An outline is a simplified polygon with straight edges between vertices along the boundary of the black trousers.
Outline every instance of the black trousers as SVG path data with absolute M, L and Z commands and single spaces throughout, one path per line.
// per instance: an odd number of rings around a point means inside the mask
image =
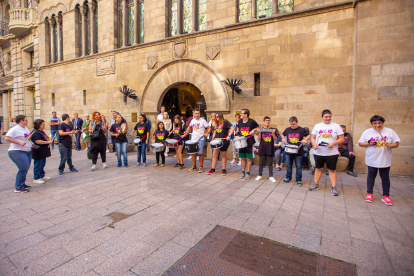
M 264 164 L 265 164 L 265 159 L 267 158 L 269 173 L 269 177 L 273 177 L 273 156 L 259 156 L 259 176 L 262 176 Z
M 159 164 L 159 159 L 161 155 L 162 164 L 165 164 L 165 154 L 164 156 L 165 152 L 165 147 L 164 150 L 161 152 L 156 152 L 156 163 Z
M 98 140 L 100 141 L 95 141 L 91 143 L 91 148 L 90 152 L 92 156 L 92 162 L 95 166 L 96 165 L 99 153 L 101 155 L 102 163 L 105 163 L 106 161 L 106 141 L 102 140 Z
M 340 151 L 341 156 L 343 156 L 349 159 L 349 163 L 348 164 L 347 170 L 353 172 L 355 161 L 355 157 L 356 159 L 355 155 L 350 155 L 348 150 L 344 150 L 346 151 Z
M 377 175 L 378 171 L 379 171 L 380 177 L 382 182 L 383 192 L 383 196 L 389 196 L 390 186 L 390 179 L 389 177 L 390 167 L 386 168 L 376 168 L 368 166 L 367 187 L 367 193 L 373 193 L 373 188 L 375 183 L 375 179 Z

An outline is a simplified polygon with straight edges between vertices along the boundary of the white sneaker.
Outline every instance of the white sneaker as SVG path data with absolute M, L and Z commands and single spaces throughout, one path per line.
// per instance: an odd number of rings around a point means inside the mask
M 274 177 L 269 177 L 269 180 L 274 183 L 276 183 L 277 182 Z
M 168 157 L 168 153 L 164 153 L 164 156 L 167 157 Z
M 106 163 L 103 163 L 103 169 L 106 169 L 107 167 Z
M 97 170 L 96 169 L 96 165 L 94 164 L 91 169 L 93 171 Z
M 239 161 L 237 165 L 240 166 L 241 166 L 241 161 Z
M 45 181 L 46 180 L 50 180 L 51 178 L 52 177 L 44 176 L 41 180 Z
M 38 180 L 34 180 L 33 183 L 36 184 L 43 184 L 46 182 L 40 179 L 36 179 Z
M 234 159 L 229 163 L 231 164 L 235 164 L 236 162 L 236 160 Z
M 88 151 L 88 147 L 87 149 L 86 147 L 84 151 Z
M 191 154 L 187 159 L 188 160 L 192 159 L 192 158 Z
M 105 152 L 108 153 L 109 153 L 109 149 Z
M 260 176 L 257 176 L 255 180 L 259 181 L 260 180 L 262 179 L 262 176 L 258 175 Z

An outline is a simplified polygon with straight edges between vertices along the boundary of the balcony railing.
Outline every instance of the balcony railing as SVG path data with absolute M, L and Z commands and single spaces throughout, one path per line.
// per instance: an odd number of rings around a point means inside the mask
M 9 24 L 5 22 L 0 22 L 0 46 L 1 46 L 7 43 L 9 39 L 10 39 L 12 35 L 10 35 L 9 30 Z
M 9 28 L 10 32 L 16 36 L 18 36 L 22 34 L 31 28 L 36 26 L 36 9 L 34 8 L 14 8 L 16 9 L 11 9 L 9 10 L 10 16 Z

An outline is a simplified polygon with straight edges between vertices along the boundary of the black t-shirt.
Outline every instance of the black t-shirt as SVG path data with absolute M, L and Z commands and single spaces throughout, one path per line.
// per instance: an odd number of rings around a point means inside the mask
M 260 133 L 261 137 L 260 145 L 259 146 L 259 150 L 258 154 L 261 156 L 273 156 L 275 151 L 273 134 L 273 129 L 270 128 L 269 131 L 272 131 L 272 132 L 262 132 Z
M 155 133 L 155 142 L 158 143 L 164 143 L 165 140 L 168 139 L 169 132 L 166 130 L 162 130 L 162 131 L 157 129 Z
M 125 133 L 122 133 L 121 129 L 122 123 L 121 121 L 121 124 L 118 124 L 116 123 L 111 126 L 110 131 L 112 133 L 119 133 L 119 136 L 117 137 L 115 137 L 114 142 L 117 143 L 121 143 L 128 142 L 127 138 Z
M 180 135 L 181 136 L 184 135 L 185 129 L 186 131 L 186 127 L 183 123 L 181 126 L 181 129 L 179 126 L 175 126 L 175 123 L 173 127 L 173 132 L 174 136 L 173 138 L 177 140 L 181 139 Z
M 148 124 L 146 123 L 141 124 L 139 121 L 134 128 L 137 132 L 137 138 L 141 138 L 142 139 L 145 144 L 149 138 L 146 136 L 149 131 L 150 133 L 150 128 Z M 145 135 L 145 139 L 144 137 Z
M 34 160 L 38 160 L 46 158 L 51 156 L 51 152 L 48 144 L 37 144 L 36 141 L 48 141 L 49 137 L 42 131 L 37 130 L 35 129 L 33 134 L 31 138 L 31 141 L 36 145 L 40 147 L 36 148 L 38 149 L 32 148 L 32 159 Z
M 283 134 L 285 137 L 285 139 L 288 144 L 297 145 L 301 145 L 301 141 L 302 141 L 304 137 L 308 136 L 309 134 L 305 129 L 299 126 L 298 128 L 294 129 L 293 129 L 290 127 L 285 129 L 285 132 L 284 130 Z M 291 155 L 295 155 L 302 156 L 304 153 L 303 146 L 299 148 L 298 154 L 288 154 Z
M 72 136 L 70 135 L 59 135 L 59 143 L 67 147 L 72 147 Z M 58 130 L 62 130 L 64 132 L 69 132 L 73 130 L 73 127 L 65 123 L 61 123 L 58 127 Z
M 242 136 L 250 136 L 249 133 L 254 129 L 259 127 L 258 123 L 252 119 L 247 119 L 249 120 L 245 123 L 244 124 L 243 119 L 241 119 L 238 123 L 238 128 Z M 254 136 L 252 135 L 251 137 L 247 139 L 248 146 L 253 146 L 253 145 L 255 142 Z
M 216 126 L 215 129 L 216 133 L 215 138 L 226 138 L 224 137 L 228 136 L 229 130 L 230 130 L 232 126 L 230 122 L 226 120 L 224 120 L 223 125 L 219 126 L 221 125 Z

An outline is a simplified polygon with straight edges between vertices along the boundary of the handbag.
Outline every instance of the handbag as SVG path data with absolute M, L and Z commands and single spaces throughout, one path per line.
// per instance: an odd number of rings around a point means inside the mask
M 94 123 L 92 123 L 93 125 L 94 130 L 89 134 L 89 136 L 91 140 L 95 140 L 99 138 L 101 129 L 101 128 L 100 126 L 97 130 L 96 128 L 96 124 Z

